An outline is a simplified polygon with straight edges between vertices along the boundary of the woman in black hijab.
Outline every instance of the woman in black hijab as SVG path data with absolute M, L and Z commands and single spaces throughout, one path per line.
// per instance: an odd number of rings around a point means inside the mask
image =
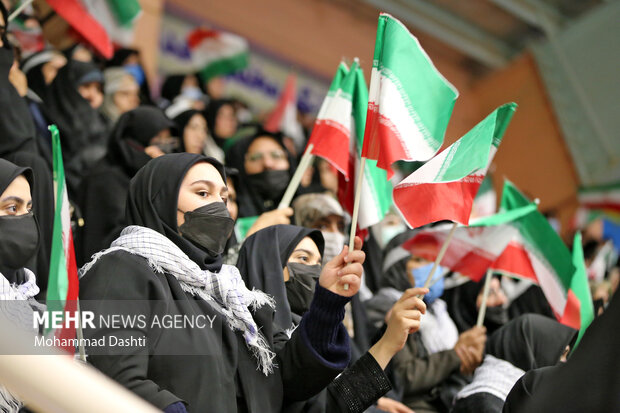
M 286 328 L 297 327 L 304 313 L 310 308 L 323 254 L 324 242 L 321 232 L 313 229 L 289 225 L 276 225 L 261 230 L 246 239 L 241 249 L 237 266 L 243 275 L 244 281 L 249 288 L 257 288 L 273 296 L 276 302 L 274 323 Z M 356 362 L 317 396 L 307 401 L 293 404 L 285 409 L 285 413 L 302 412 L 326 413 L 347 412 L 361 412 L 365 410 L 391 389 L 390 382 L 378 361 L 383 357 L 378 354 L 383 345 L 375 345 L 370 351 L 356 357 Z M 425 307 L 420 299 L 413 299 L 411 308 L 421 310 Z M 394 337 L 387 332 L 380 342 L 385 343 Z M 389 362 L 393 354 L 388 351 L 383 354 Z M 398 313 L 401 306 L 395 306 L 394 313 Z M 391 318 L 392 330 L 396 323 Z M 271 245 L 266 251 L 264 245 Z M 411 332 L 406 330 L 405 336 Z
M 287 187 L 296 167 L 296 161 L 294 157 L 287 149 L 283 142 L 282 134 L 266 132 L 261 130 L 252 136 L 237 141 L 226 155 L 227 166 L 234 167 L 240 171 L 239 176 L 236 182 L 237 196 L 239 207 L 239 217 L 257 216 L 263 213 L 277 208 L 279 202 Z
M 520 412 L 549 412 L 553 411 L 570 413 L 585 412 L 620 412 L 620 360 L 618 353 L 620 342 L 620 294 L 616 292 L 605 312 L 594 320 L 587 329 L 578 346 L 570 355 L 566 363 L 530 371 L 515 384 L 508 396 L 504 405 L 503 412 L 507 413 Z
M 78 255 L 80 264 L 87 261 L 91 255 L 109 246 L 110 242 L 115 239 L 123 228 L 126 198 L 131 178 L 152 158 L 171 151 L 178 142 L 177 138 L 170 138 L 170 130 L 174 125 L 159 108 L 143 106 L 121 115 L 112 132 L 106 157 L 98 163 L 83 181 L 80 187 L 78 202 L 84 219 L 84 225 L 81 229 L 81 250 Z M 164 137 L 157 137 L 163 133 Z
M 346 333 L 341 323 L 345 304 L 359 288 L 363 256 L 358 250 L 343 254 L 322 271 L 312 305 L 288 341 L 273 322 L 273 303 L 263 292 L 247 290 L 236 267 L 221 264 L 221 254 L 232 229 L 232 222 L 225 205 L 227 191 L 223 166 L 214 159 L 194 154 L 181 153 L 162 156 L 148 163 L 132 180 L 127 201 L 127 227 L 109 250 L 103 252 L 82 269 L 80 298 L 102 300 L 102 307 L 112 300 L 144 300 L 164 302 L 167 307 L 166 314 L 174 313 L 189 317 L 206 316 L 219 320 L 216 328 L 193 328 L 155 330 L 147 326 L 132 330 L 98 330 L 85 332 L 91 338 L 107 338 L 112 335 L 133 335 L 147 340 L 149 348 L 132 348 L 127 355 L 92 355 L 88 358 L 93 365 L 159 408 L 168 411 L 186 411 L 184 405 L 194 412 L 280 412 L 283 405 L 310 397 L 328 384 L 346 365 L 349 359 Z
M 237 133 L 238 123 L 235 112 L 234 101 L 229 99 L 217 99 L 210 101 L 205 111 L 205 116 L 209 130 L 210 135 L 218 146 L 226 152 L 229 150 L 234 142 L 231 138 Z
M 521 376 L 530 370 L 557 364 L 563 354 L 567 354 L 567 348 L 576 337 L 577 331 L 561 324 L 554 320 L 537 314 L 527 314 L 514 319 L 491 335 L 486 345 L 486 353 L 483 363 L 476 371 L 472 382 L 463 388 L 457 396 L 452 412 L 457 413 L 475 412 L 490 413 L 497 413 L 501 412 L 507 395 L 514 384 Z
M 74 199 L 81 180 L 88 172 L 105 154 L 107 144 L 108 126 L 104 118 L 78 90 L 82 83 L 86 84 L 102 80 L 103 76 L 100 71 L 93 63 L 71 60 L 59 70 L 57 75 L 48 88 L 45 96 L 43 96 L 45 116 L 58 126 L 60 133 L 66 176 L 70 199 Z

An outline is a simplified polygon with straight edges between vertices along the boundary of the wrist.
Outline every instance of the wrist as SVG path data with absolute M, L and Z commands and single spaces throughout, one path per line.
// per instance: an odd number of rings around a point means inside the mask
M 395 350 L 393 346 L 386 342 L 384 335 L 379 341 L 372 346 L 368 352 L 369 352 L 384 371 L 392 358 L 398 351 L 397 349 Z

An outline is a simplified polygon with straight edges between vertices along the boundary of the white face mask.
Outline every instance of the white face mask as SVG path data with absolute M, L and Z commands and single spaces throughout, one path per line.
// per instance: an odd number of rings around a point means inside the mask
M 324 264 L 330 261 L 339 254 L 342 250 L 346 240 L 345 235 L 339 232 L 331 232 L 321 231 L 325 241 L 325 245 L 322 262 Z
M 379 232 L 374 234 L 378 243 L 383 250 L 385 247 L 393 238 L 402 233 L 407 229 L 406 225 L 402 223 L 397 224 L 381 226 Z

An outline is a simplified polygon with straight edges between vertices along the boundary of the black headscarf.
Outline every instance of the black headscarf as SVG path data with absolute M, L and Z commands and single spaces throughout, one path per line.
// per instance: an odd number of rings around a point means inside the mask
M 288 301 L 283 275 L 283 270 L 295 248 L 303 238 L 310 237 L 316 244 L 322 256 L 324 248 L 324 240 L 320 231 L 292 225 L 277 225 L 268 227 L 257 232 L 245 240 L 239 254 L 237 266 L 246 285 L 249 289 L 256 288 L 273 296 L 276 302 L 275 316 L 274 320 L 276 324 L 285 329 L 290 327 L 292 322 L 291 310 Z
M 0 159 L 0 196 L 7 188 L 18 176 L 23 175 L 27 180 L 31 188 L 33 188 L 34 181 L 33 177 L 33 173 L 31 169 L 27 167 L 22 167 L 18 166 L 13 163 L 1 158 Z M 13 270 L 15 269 L 4 268 L 2 265 L 2 261 L 0 258 L 0 272 L 11 282 L 15 282 L 19 284 L 23 274 L 23 269 Z
M 111 164 L 122 166 L 128 175 L 132 176 L 152 158 L 144 152 L 144 148 L 148 146 L 151 139 L 163 130 L 174 127 L 174 123 L 166 117 L 163 111 L 159 108 L 148 106 L 142 106 L 121 115 L 111 133 L 106 160 Z
M 34 123 L 32 119 L 25 99 L 21 97 L 9 80 L 9 72 L 14 60 L 14 53 L 5 34 L 2 39 L 4 44 L 0 49 L 0 156 L 4 157 L 8 154 L 21 150 L 30 151 L 37 151 L 35 139 L 36 131 Z M 7 26 L 8 14 L 2 2 L 0 2 L 0 10 Z
M 486 345 L 486 352 L 494 357 L 502 359 L 525 371 L 557 364 L 567 345 L 571 344 L 572 340 L 576 338 L 577 331 L 554 320 L 537 314 L 526 314 L 512 320 L 491 335 Z
M 221 255 L 213 256 L 180 235 L 177 224 L 178 197 L 181 184 L 188 170 L 197 163 L 206 162 L 214 166 L 226 183 L 226 177 L 223 165 L 216 160 L 202 155 L 185 153 L 169 154 L 153 159 L 142 168 L 131 181 L 128 196 L 126 208 L 126 221 L 128 225 L 140 225 L 154 230 L 167 237 L 204 270 L 215 272 L 220 270 L 222 263 Z
M 170 75 L 166 77 L 162 85 L 160 93 L 161 97 L 171 102 L 179 95 L 181 94 L 181 90 L 183 82 L 187 75 L 185 74 L 179 74 L 177 75 Z
M 197 114 L 204 116 L 203 112 L 199 111 L 195 109 L 190 109 L 185 111 L 184 111 L 179 114 L 172 119 L 174 123 L 175 127 L 176 134 L 174 134 L 180 138 L 181 151 L 185 151 L 184 132 L 185 128 L 193 116 Z
M 243 217 L 256 216 L 273 209 L 277 207 L 278 199 L 267 200 L 260 196 L 254 188 L 249 184 L 248 175 L 245 170 L 245 157 L 251 144 L 257 139 L 261 137 L 268 137 L 276 141 L 286 154 L 289 164 L 289 176 L 292 177 L 297 165 L 295 158 L 288 150 L 284 144 L 282 134 L 278 133 L 270 133 L 260 129 L 258 132 L 249 137 L 241 139 L 234 144 L 226 154 L 226 165 L 235 168 L 239 171 L 239 175 L 235 181 L 237 193 L 237 201 L 239 208 L 239 217 Z M 268 204 L 272 205 L 270 207 L 266 206 Z M 279 194 L 280 197 L 284 194 Z
M 620 342 L 620 295 L 617 290 L 607 309 L 601 316 L 597 317 L 587 329 L 581 341 L 566 363 L 562 363 L 556 366 L 530 371 L 517 382 L 507 397 L 503 412 L 507 413 L 518 412 L 616 412 L 620 407 L 620 358 L 618 354 Z
M 105 145 L 107 136 L 107 126 L 103 118 L 96 109 L 92 108 L 87 100 L 82 97 L 78 91 L 79 81 L 89 74 L 100 70 L 92 63 L 72 60 L 59 70 L 57 75 L 47 90 L 46 96 L 42 97 L 45 103 L 44 107 L 47 117 L 58 125 L 61 135 L 61 141 L 63 148 L 63 156 L 67 159 L 72 159 L 75 154 L 93 145 Z
M 228 105 L 234 108 L 234 101 L 230 99 L 218 99 L 214 100 L 211 100 L 205 110 L 205 116 L 209 133 L 216 143 L 220 148 L 224 148 L 224 144 L 228 138 L 223 138 L 216 133 L 215 129 L 217 115 L 222 107 Z

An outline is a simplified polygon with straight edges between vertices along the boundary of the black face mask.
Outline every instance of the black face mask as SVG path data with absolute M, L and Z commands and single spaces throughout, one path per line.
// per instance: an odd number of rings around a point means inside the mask
M 290 174 L 288 170 L 266 170 L 257 174 L 248 175 L 248 180 L 251 187 L 255 189 L 258 194 L 265 200 L 277 200 L 282 196 L 288 185 L 290 180 Z
M 502 306 L 497 306 L 493 307 L 487 307 L 485 315 L 485 324 L 493 329 L 498 328 L 505 324 L 509 321 L 508 310 Z
M 26 214 L 17 216 L 0 216 L 0 266 L 14 270 L 23 268 L 32 257 L 36 254 L 39 242 L 39 231 L 37 223 L 32 212 Z
M 179 228 L 181 235 L 201 247 L 207 252 L 213 256 L 221 255 L 224 250 L 226 243 L 232 232 L 234 227 L 234 221 L 230 216 L 225 204 L 222 202 L 214 202 L 191 211 L 183 212 L 185 221 Z
M 316 283 L 320 275 L 321 269 L 321 265 L 308 265 L 297 263 L 287 263 L 289 275 L 289 280 L 285 282 L 288 301 L 292 312 L 298 315 L 302 315 L 309 309 L 314 293 Z

